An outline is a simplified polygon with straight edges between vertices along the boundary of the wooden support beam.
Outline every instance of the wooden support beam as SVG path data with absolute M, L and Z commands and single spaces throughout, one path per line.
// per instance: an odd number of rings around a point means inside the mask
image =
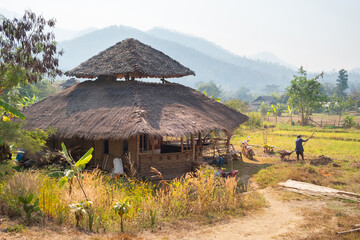
M 231 170 L 232 172 L 233 170 L 233 161 L 230 151 L 230 147 L 231 135 L 232 137 L 231 133 L 226 131 L 227 138 L 226 141 L 226 157 L 229 162 L 230 160 Z
M 137 170 L 139 173 L 140 169 L 140 162 L 139 158 L 140 148 L 140 134 L 137 134 L 136 139 L 136 160 Z
M 192 160 L 193 159 L 194 162 L 196 160 L 195 147 L 195 143 L 194 134 L 191 134 L 191 144 L 193 156 Z
M 155 137 L 151 137 L 151 142 L 152 150 L 152 154 L 154 154 L 155 148 L 155 143 L 154 145 L 155 139 Z
M 183 137 L 181 137 L 181 152 L 182 154 L 184 150 Z
M 143 135 L 142 133 L 141 142 L 142 140 L 142 145 L 141 152 L 144 153 L 145 137 L 144 133 Z
M 203 146 L 202 135 L 200 131 L 198 136 L 198 140 L 197 144 L 198 142 L 200 156 L 202 156 L 202 148 Z

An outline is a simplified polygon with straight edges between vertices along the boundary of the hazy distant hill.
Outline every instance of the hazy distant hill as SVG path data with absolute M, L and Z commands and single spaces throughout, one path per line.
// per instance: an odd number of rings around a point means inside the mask
M 267 84 L 277 84 L 281 86 L 287 86 L 294 72 L 287 68 L 274 64 L 251 60 L 233 54 L 213 44 L 202 39 L 186 35 L 182 35 L 177 40 L 175 36 L 180 34 L 171 32 L 163 29 L 159 35 L 153 30 L 149 32 L 145 32 L 132 28 L 120 26 L 113 26 L 89 33 L 69 41 L 60 42 L 59 45 L 65 52 L 60 61 L 60 66 L 65 70 L 71 69 L 92 56 L 118 42 L 130 37 L 135 38 L 163 52 L 196 72 L 196 76 L 170 80 L 175 81 L 191 86 L 200 81 L 208 82 L 213 81 L 228 90 L 233 90 L 245 86 L 251 89 L 262 89 Z M 171 34 L 175 34 L 173 39 L 170 38 Z M 166 31 L 169 33 L 165 38 Z
M 278 64 L 245 58 L 234 54 L 204 39 L 176 32 L 158 28 L 145 32 L 133 28 L 121 26 L 112 26 L 85 34 L 72 40 L 60 42 L 59 45 L 65 52 L 60 61 L 61 68 L 65 70 L 69 70 L 75 67 L 85 60 L 118 42 L 130 37 L 135 38 L 163 52 L 196 72 L 196 77 L 192 76 L 178 79 L 170 79 L 170 81 L 178 82 L 186 85 L 194 87 L 197 82 L 201 81 L 206 82 L 213 81 L 227 91 L 235 91 L 242 87 L 246 87 L 253 91 L 259 91 L 263 89 L 269 84 L 276 84 L 283 88 L 288 86 L 296 71 Z M 335 82 L 338 73 L 330 73 L 325 75 L 325 81 L 330 81 Z M 360 82 L 360 76 L 357 74 L 349 74 L 350 81 L 353 80 Z
M 225 62 L 241 66 L 245 68 L 258 71 L 267 75 L 272 79 L 278 79 L 277 84 L 283 85 L 281 83 L 290 81 L 287 79 L 294 74 L 294 70 L 284 66 L 279 65 L 279 63 L 272 62 L 270 61 L 266 62 L 261 60 L 257 60 L 251 59 L 234 54 L 227 50 L 205 39 L 162 28 L 153 28 L 147 32 L 154 36 L 170 41 L 178 43 L 197 50 L 207 55 Z M 267 82 L 266 78 L 263 80 Z
M 82 30 L 79 31 L 75 30 L 71 30 L 67 29 L 59 28 L 56 27 L 54 31 L 56 38 L 57 41 L 61 41 L 70 40 L 83 35 L 94 31 L 98 29 L 95 28 L 89 28 Z
M 284 66 L 293 70 L 299 70 L 297 69 L 301 66 L 296 66 L 289 64 L 281 59 L 275 55 L 271 53 L 267 52 L 262 52 L 249 56 L 250 59 L 258 60 L 267 62 L 272 63 L 278 64 Z
M 360 68 L 355 68 L 350 71 L 356 73 L 360 74 Z

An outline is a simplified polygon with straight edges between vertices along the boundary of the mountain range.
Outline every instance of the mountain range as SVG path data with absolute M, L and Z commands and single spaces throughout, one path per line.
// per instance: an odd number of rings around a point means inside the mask
M 198 82 L 208 82 L 212 81 L 228 92 L 233 92 L 242 88 L 246 88 L 250 91 L 257 92 L 266 91 L 266 85 L 278 85 L 280 91 L 288 86 L 293 77 L 296 72 L 296 67 L 289 65 L 272 55 L 267 53 L 268 59 L 264 59 L 264 52 L 261 60 L 261 55 L 255 56 L 248 58 L 236 55 L 207 40 L 178 32 L 161 28 L 154 28 L 148 31 L 142 31 L 134 28 L 122 26 L 112 26 L 88 32 L 81 35 L 70 40 L 59 42 L 59 47 L 64 50 L 64 54 L 60 60 L 60 67 L 65 71 L 73 68 L 94 55 L 119 42 L 127 38 L 134 38 L 163 52 L 181 63 L 185 66 L 195 71 L 196 75 L 177 79 L 170 79 L 170 81 L 177 82 L 194 88 Z M 360 73 L 349 73 L 349 80 L 360 83 Z M 325 74 L 325 81 L 335 81 L 337 76 L 337 72 Z

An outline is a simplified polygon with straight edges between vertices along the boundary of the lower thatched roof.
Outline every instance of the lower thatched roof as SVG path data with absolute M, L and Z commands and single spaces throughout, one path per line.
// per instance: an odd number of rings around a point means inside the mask
M 27 118 L 28 128 L 36 128 L 45 129 L 49 127 L 57 128 L 57 137 L 70 138 L 76 137 L 94 140 L 101 139 L 125 139 L 140 133 L 161 136 L 183 136 L 202 131 L 216 129 L 225 130 L 231 132 L 242 123 L 247 121 L 248 117 L 235 110 L 213 100 L 193 89 L 174 83 L 165 84 L 130 81 L 96 81 L 83 82 L 55 95 L 49 97 L 29 107 L 23 111 Z

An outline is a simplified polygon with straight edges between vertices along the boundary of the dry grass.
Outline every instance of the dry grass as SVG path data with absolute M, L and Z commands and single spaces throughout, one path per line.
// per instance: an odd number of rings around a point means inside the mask
M 307 233 L 307 237 L 299 237 L 295 239 L 308 239 L 312 240 L 323 239 L 359 239 L 360 233 L 358 232 L 342 235 L 338 235 L 335 233 L 342 231 L 353 229 L 353 225 L 360 223 L 359 218 L 360 217 L 359 213 L 355 214 L 349 214 L 344 210 L 341 211 L 332 209 L 327 207 L 316 210 L 302 209 L 302 214 L 304 217 L 304 223 L 300 226 L 300 230 Z
M 119 216 L 113 211 L 112 206 L 116 201 L 128 198 L 132 207 L 125 217 L 125 232 L 135 232 L 142 228 L 153 227 L 164 222 L 175 222 L 181 219 L 188 219 L 202 221 L 212 221 L 232 215 L 239 214 L 258 209 L 266 205 L 262 196 L 256 193 L 248 194 L 243 194 L 238 187 L 238 180 L 234 178 L 219 178 L 215 176 L 215 170 L 211 168 L 203 168 L 195 174 L 188 174 L 184 177 L 167 183 L 161 188 L 150 182 L 110 177 L 102 174 L 97 170 L 83 173 L 80 179 L 88 199 L 93 202 L 91 210 L 94 224 L 89 224 L 89 215 L 85 215 L 80 223 L 81 229 L 88 230 L 92 227 L 93 231 L 102 233 L 110 231 L 119 231 L 120 223 Z M 31 193 L 40 198 L 40 210 L 46 214 L 47 221 L 51 220 L 59 224 L 74 225 L 75 219 L 74 213 L 70 212 L 68 205 L 81 202 L 85 197 L 77 181 L 70 182 L 61 187 L 56 179 L 47 176 L 41 177 L 37 172 L 23 172 L 15 175 L 2 184 L 2 194 L 13 196 L 18 193 L 25 194 Z M 19 206 L 17 202 L 12 202 L 10 197 L 3 200 L 10 206 Z M 23 214 L 20 209 L 19 214 Z
M 20 202 L 18 198 L 27 196 L 33 192 L 35 200 L 39 195 L 39 191 L 41 184 L 41 177 L 38 171 L 25 171 L 23 172 L 16 172 L 12 175 L 8 175 L 5 180 L 0 186 L 0 197 L 2 208 L 2 212 L 10 216 L 17 216 L 21 215 L 22 210 L 21 208 L 22 204 Z

